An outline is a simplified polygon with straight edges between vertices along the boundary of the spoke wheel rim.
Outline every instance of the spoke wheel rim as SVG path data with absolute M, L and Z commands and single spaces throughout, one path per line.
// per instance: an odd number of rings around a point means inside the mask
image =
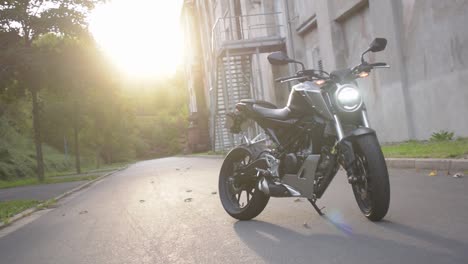
M 230 170 L 230 175 L 226 178 L 225 185 L 228 195 L 229 199 L 234 207 L 241 210 L 246 208 L 251 204 L 253 196 L 256 190 L 255 185 L 247 182 L 240 182 L 237 178 L 236 171 L 240 168 L 247 166 L 251 161 L 250 155 L 245 155 L 242 157 L 240 157 L 232 162 L 232 166 Z
M 367 160 L 365 156 L 356 155 L 356 166 L 359 173 L 360 178 L 358 183 L 353 184 L 353 191 L 355 195 L 358 205 L 365 214 L 370 214 L 372 210 L 372 190 L 370 186 L 370 178 L 369 176 Z

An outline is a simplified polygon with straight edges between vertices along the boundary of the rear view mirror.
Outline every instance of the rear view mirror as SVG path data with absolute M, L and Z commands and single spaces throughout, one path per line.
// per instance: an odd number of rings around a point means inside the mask
M 271 65 L 284 65 L 290 63 L 296 63 L 301 65 L 303 71 L 305 68 L 305 67 L 303 63 L 290 58 L 283 52 L 281 51 L 277 51 L 279 52 L 274 52 L 270 54 L 269 54 L 267 58 Z
M 375 38 L 372 42 L 369 47 L 361 56 L 361 63 L 363 63 L 365 62 L 364 57 L 365 54 L 369 52 L 379 52 L 385 49 L 387 44 L 387 40 L 384 38 Z
M 385 49 L 387 44 L 387 40 L 384 38 L 375 38 L 373 42 L 370 45 L 368 50 L 372 52 L 379 52 Z
M 290 63 L 295 62 L 295 61 L 288 57 L 284 52 L 280 51 L 276 52 L 274 52 L 270 54 L 269 54 L 267 58 L 271 65 L 284 65 Z

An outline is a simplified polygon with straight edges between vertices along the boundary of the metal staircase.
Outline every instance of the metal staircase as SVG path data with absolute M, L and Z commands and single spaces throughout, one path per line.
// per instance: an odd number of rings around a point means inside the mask
M 257 54 L 257 61 L 259 53 L 268 52 L 279 50 L 284 47 L 284 39 L 281 35 L 279 30 L 281 26 L 276 24 L 274 17 L 280 13 L 274 13 L 270 14 L 265 14 L 241 16 L 229 17 L 218 19 L 213 29 L 212 51 L 215 59 L 215 87 L 213 87 L 211 115 L 212 123 L 212 145 L 215 151 L 225 151 L 241 143 L 240 135 L 232 135 L 226 127 L 226 114 L 235 110 L 235 105 L 242 99 L 252 98 L 255 99 L 264 99 L 255 92 L 264 89 L 253 81 L 253 73 L 252 56 Z M 257 128 L 249 128 L 247 136 L 252 137 Z
M 215 121 L 215 137 L 214 146 L 216 151 L 229 149 L 231 147 L 240 143 L 240 139 L 236 136 L 230 133 L 225 126 L 226 122 L 226 114 L 234 111 L 236 102 L 237 103 L 242 99 L 252 98 L 251 86 L 251 60 L 249 55 L 241 55 L 237 56 L 225 56 L 219 59 L 217 70 L 216 106 Z

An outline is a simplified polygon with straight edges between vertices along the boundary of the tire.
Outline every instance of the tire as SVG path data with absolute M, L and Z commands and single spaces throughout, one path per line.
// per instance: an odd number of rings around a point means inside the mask
M 235 171 L 236 166 L 244 166 L 253 161 L 253 156 L 251 151 L 243 147 L 239 147 L 230 151 L 223 163 L 219 177 L 219 194 L 222 205 L 226 212 L 235 219 L 242 220 L 249 220 L 259 215 L 263 211 L 267 204 L 270 197 L 258 190 L 256 176 L 252 175 L 251 181 L 245 181 L 241 182 L 236 178 Z M 240 201 L 243 193 L 246 203 Z M 236 196 L 239 191 L 239 197 Z
M 375 134 L 368 134 L 356 138 L 354 146 L 355 150 L 357 170 L 360 172 L 358 176 L 362 177 L 360 182 L 352 185 L 353 191 L 357 204 L 364 215 L 371 221 L 380 221 L 388 212 L 390 201 L 390 188 L 388 172 L 384 156 L 377 138 Z

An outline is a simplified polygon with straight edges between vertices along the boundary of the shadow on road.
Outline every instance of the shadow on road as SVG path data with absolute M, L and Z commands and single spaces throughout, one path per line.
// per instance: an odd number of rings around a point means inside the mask
M 430 246 L 403 244 L 396 241 L 356 233 L 350 228 L 335 222 L 328 218 L 323 218 L 327 223 L 337 227 L 339 234 L 310 233 L 310 231 L 305 231 L 301 233 L 276 225 L 259 221 L 248 221 L 235 223 L 234 230 L 243 242 L 260 256 L 268 263 L 396 263 L 465 263 L 468 253 L 462 252 L 462 248 L 467 246 L 452 240 L 399 224 L 388 222 L 381 224 L 384 228 L 411 236 L 442 248 L 435 249 Z
M 464 260 L 468 259 L 468 255 L 467 248 L 468 250 L 468 245 L 459 241 L 445 237 L 409 226 L 388 220 L 384 220 L 379 223 L 373 223 L 379 226 L 394 232 L 397 232 L 401 234 L 421 240 L 441 248 L 445 248 L 446 250 L 451 252 L 456 255 L 460 256 L 465 255 Z

